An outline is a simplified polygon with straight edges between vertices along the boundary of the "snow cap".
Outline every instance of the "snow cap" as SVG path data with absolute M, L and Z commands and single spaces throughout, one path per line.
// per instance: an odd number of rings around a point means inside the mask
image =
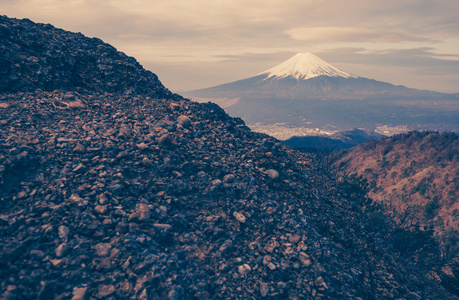
M 304 80 L 324 75 L 327 76 L 333 77 L 356 78 L 357 76 L 351 74 L 343 71 L 331 65 L 312 53 L 309 52 L 305 53 L 298 53 L 288 60 L 270 69 L 258 74 L 258 75 L 267 74 L 268 76 L 266 79 L 273 77 L 278 78 L 293 77 L 298 80 L 300 79 Z

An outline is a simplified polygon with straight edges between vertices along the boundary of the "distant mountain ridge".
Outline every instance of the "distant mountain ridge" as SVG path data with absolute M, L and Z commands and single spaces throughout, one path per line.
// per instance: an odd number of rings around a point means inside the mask
M 214 102 L 226 110 L 230 115 L 242 118 L 249 127 L 282 139 L 298 135 L 295 131 L 312 135 L 349 130 L 353 128 L 361 128 L 371 131 L 383 131 L 392 134 L 412 130 L 459 131 L 459 94 L 450 94 L 409 88 L 402 86 L 357 76 L 341 70 L 310 53 L 300 53 L 286 61 L 252 77 L 204 89 L 185 92 L 181 94 L 197 102 Z
M 331 152 L 350 148 L 356 146 L 361 143 L 370 140 L 382 138 L 384 135 L 359 129 L 353 129 L 345 131 L 338 132 L 328 136 L 295 136 L 281 142 L 284 144 L 304 152 L 315 152 L 320 151 Z
M 276 99 L 318 100 L 367 99 L 386 99 L 396 97 L 400 99 L 410 99 L 455 98 L 455 95 L 423 90 L 418 90 L 357 76 L 343 71 L 331 65 L 312 53 L 298 53 L 288 60 L 272 68 L 262 72 L 252 77 L 208 88 L 185 92 L 184 96 L 197 97 L 222 98 L 233 98 L 237 97 L 251 99 L 269 98 Z

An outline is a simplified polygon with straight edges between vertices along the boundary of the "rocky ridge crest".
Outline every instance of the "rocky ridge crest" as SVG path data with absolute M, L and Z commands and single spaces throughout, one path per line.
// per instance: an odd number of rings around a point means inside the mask
M 0 16 L 0 90 L 10 92 L 43 90 L 48 91 L 59 90 L 85 92 L 83 91 L 147 95 L 158 98 L 181 97 L 173 94 L 163 86 L 156 75 L 144 69 L 137 61 L 97 38 L 89 38 L 80 33 L 74 33 L 58 29 L 49 24 L 37 24 L 27 19 L 18 20 Z

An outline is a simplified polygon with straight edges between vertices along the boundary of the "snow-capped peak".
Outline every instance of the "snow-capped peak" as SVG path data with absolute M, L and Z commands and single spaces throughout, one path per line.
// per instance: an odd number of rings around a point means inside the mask
M 299 53 L 288 60 L 270 69 L 258 74 L 258 75 L 267 74 L 268 76 L 266 79 L 273 77 L 279 78 L 283 78 L 291 76 L 297 79 L 302 79 L 304 80 L 323 75 L 333 77 L 356 78 L 357 76 L 347 73 L 331 65 L 312 53 L 306 52 L 308 53 Z

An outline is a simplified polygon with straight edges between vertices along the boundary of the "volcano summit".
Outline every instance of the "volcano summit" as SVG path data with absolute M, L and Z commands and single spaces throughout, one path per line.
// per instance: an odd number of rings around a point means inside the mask
M 292 77 L 298 80 L 305 80 L 316 77 L 321 76 L 351 78 L 351 77 L 355 78 L 356 76 L 350 74 L 342 71 L 326 62 L 317 56 L 309 52 L 305 53 L 299 53 L 288 60 L 270 69 L 259 74 L 260 75 L 268 75 L 265 81 L 273 77 L 277 79 L 282 79 L 288 77 Z
M 311 53 L 299 53 L 283 63 L 249 78 L 204 89 L 182 93 L 199 102 L 212 101 L 222 106 L 230 115 L 240 117 L 251 127 L 279 138 L 286 139 L 294 135 L 311 135 L 319 133 L 329 133 L 357 128 L 388 134 L 402 130 L 424 130 L 459 131 L 459 99 L 456 94 L 448 94 L 409 88 L 353 75 L 337 68 Z M 279 131 L 286 130 L 290 132 L 286 135 Z

